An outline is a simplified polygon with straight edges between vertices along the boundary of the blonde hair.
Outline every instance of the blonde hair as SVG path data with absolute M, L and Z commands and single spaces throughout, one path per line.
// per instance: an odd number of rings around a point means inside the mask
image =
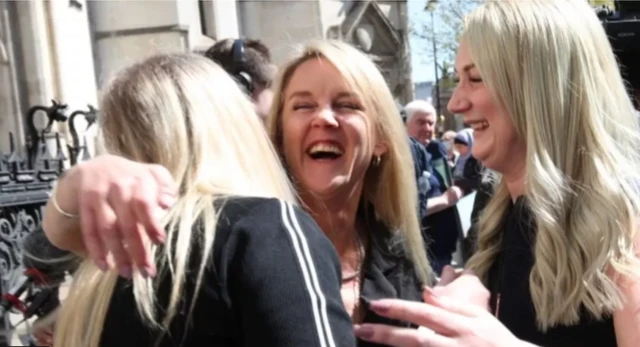
M 217 219 L 214 202 L 229 196 L 275 197 L 294 202 L 295 195 L 261 122 L 250 103 L 233 80 L 219 67 L 204 57 L 185 54 L 171 54 L 151 57 L 120 72 L 113 82 L 105 89 L 101 104 L 101 136 L 107 152 L 140 162 L 159 164 L 167 168 L 181 188 L 178 202 L 171 208 L 166 219 L 167 240 L 164 247 L 152 247 L 155 259 L 160 259 L 160 273 L 170 271 L 173 281 L 166 316 L 156 317 L 154 290 L 163 276 L 147 280 L 136 272 L 133 278 L 133 288 L 138 310 L 145 321 L 155 328 L 168 328 L 184 290 L 185 271 L 195 243 L 203 245 L 200 260 L 193 300 L 190 304 L 192 310 L 200 287 L 206 263 L 212 248 Z M 55 335 L 55 346 L 94 347 L 99 346 L 104 321 L 118 275 L 115 271 L 102 272 L 86 260 L 76 275 L 74 284 L 62 309 Z M 197 221 L 202 221 L 202 228 L 194 228 Z
M 576 324 L 580 319 L 581 307 L 599 320 L 623 306 L 623 298 L 615 282 L 617 275 L 637 275 L 638 259 L 634 253 L 633 242 L 636 232 L 634 223 L 640 203 L 637 187 L 640 162 L 637 151 L 640 146 L 639 127 L 611 48 L 601 24 L 587 2 L 582 0 L 502 0 L 487 2 L 467 17 L 463 37 L 469 45 L 472 59 L 496 101 L 505 106 L 520 137 L 525 139 L 527 148 L 525 194 L 528 207 L 532 213 L 537 233 L 534 249 L 535 263 L 529 277 L 530 289 L 536 312 L 538 325 L 543 331 L 552 326 Z M 469 267 L 486 280 L 488 270 L 501 250 L 502 221 L 511 202 L 505 182 L 496 174 L 497 184 L 494 195 L 482 215 L 480 222 L 479 250 L 469 262 Z
M 425 285 L 429 281 L 431 270 L 427 260 L 416 209 L 417 191 L 409 143 L 401 118 L 397 113 L 397 107 L 382 75 L 371 60 L 355 48 L 343 42 L 326 40 L 310 42 L 302 48 L 300 52 L 283 67 L 274 87 L 274 101 L 268 123 L 268 128 L 272 141 L 281 154 L 281 159 L 285 161 L 282 151 L 282 112 L 284 104 L 285 91 L 292 76 L 299 66 L 310 59 L 324 59 L 332 64 L 341 73 L 347 84 L 358 96 L 362 101 L 368 117 L 372 120 L 379 140 L 388 145 L 388 152 L 384 154 L 379 167 L 370 167 L 365 175 L 363 198 L 374 206 L 375 212 L 388 228 L 399 230 L 397 235 L 404 245 L 420 279 Z

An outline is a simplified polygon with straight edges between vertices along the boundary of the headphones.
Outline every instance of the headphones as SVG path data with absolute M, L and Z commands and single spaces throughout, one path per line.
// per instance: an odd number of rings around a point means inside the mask
M 247 62 L 245 51 L 244 40 L 240 39 L 236 39 L 233 43 L 231 52 L 232 56 L 232 75 L 235 79 L 240 85 L 249 95 L 253 92 L 254 88 L 253 82 L 251 77 L 246 68 Z

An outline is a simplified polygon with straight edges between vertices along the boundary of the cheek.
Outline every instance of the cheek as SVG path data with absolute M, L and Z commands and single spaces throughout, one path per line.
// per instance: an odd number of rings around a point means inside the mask
M 282 126 L 282 148 L 285 159 L 290 166 L 291 164 L 291 160 L 295 154 L 299 152 L 302 146 L 302 133 L 300 125 L 294 120 L 287 117 L 283 117 Z

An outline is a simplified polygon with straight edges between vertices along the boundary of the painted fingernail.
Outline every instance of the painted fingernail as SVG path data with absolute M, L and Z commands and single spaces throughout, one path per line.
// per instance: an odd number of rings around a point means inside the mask
M 119 267 L 119 274 L 123 277 L 129 279 L 132 277 L 132 270 L 131 266 L 127 265 L 126 265 Z
M 424 290 L 424 292 L 430 296 L 435 298 L 439 296 L 438 295 L 433 289 L 429 287 L 425 287 Z
M 370 308 L 375 312 L 379 313 L 383 313 L 387 312 L 390 308 L 390 306 L 388 302 L 380 301 L 373 301 L 371 304 Z
M 171 195 L 164 193 L 166 194 L 162 194 L 159 199 L 159 204 L 164 208 L 168 208 L 172 206 L 176 203 L 177 200 L 175 196 Z
M 140 269 L 142 275 L 146 278 L 154 277 L 156 274 L 155 268 L 152 266 L 146 266 Z
M 101 271 L 105 272 L 109 270 L 109 267 L 106 261 L 102 260 L 98 260 L 97 262 L 96 260 L 96 265 Z
M 369 339 L 373 337 L 374 333 L 374 331 L 372 327 L 367 325 L 355 325 L 354 328 L 354 334 L 358 337 L 362 339 Z

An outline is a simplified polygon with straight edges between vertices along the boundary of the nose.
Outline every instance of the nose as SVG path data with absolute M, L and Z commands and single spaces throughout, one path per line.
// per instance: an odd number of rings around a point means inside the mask
M 449 112 L 453 114 L 460 114 L 468 111 L 471 107 L 471 103 L 468 99 L 465 92 L 458 85 L 454 90 L 450 99 L 447 105 Z
M 333 110 L 331 106 L 326 106 L 319 109 L 313 117 L 312 122 L 312 126 L 317 127 L 337 127 L 338 123 Z

